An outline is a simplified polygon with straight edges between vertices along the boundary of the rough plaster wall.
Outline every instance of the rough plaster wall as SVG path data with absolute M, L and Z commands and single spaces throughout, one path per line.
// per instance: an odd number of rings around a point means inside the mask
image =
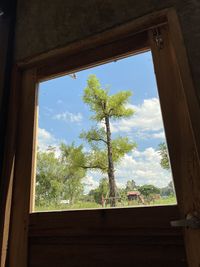
M 174 6 L 176 8 L 180 21 L 191 67 L 195 83 L 200 92 L 200 29 L 200 0 L 28 0 L 18 0 L 18 11 L 16 45 L 16 60 L 18 61 L 39 54 L 57 47 L 63 46 L 69 43 L 86 37 L 99 32 L 152 12 L 161 9 Z

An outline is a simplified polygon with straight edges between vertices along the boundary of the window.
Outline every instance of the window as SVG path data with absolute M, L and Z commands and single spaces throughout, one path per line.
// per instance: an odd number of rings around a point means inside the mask
M 133 238 L 135 234 L 142 234 L 137 231 L 139 228 L 151 237 L 143 242 L 151 246 L 147 241 L 152 239 L 152 233 L 164 237 L 168 231 L 171 238 L 166 247 L 171 249 L 165 260 L 181 262 L 184 256 L 182 252 L 178 256 L 173 257 L 174 231 L 169 227 L 169 222 L 178 216 L 178 207 L 182 215 L 193 209 L 193 200 L 191 192 L 199 199 L 194 185 L 197 181 L 199 167 L 198 163 L 199 141 L 199 127 L 196 123 L 195 116 L 199 116 L 199 109 L 191 79 L 185 50 L 182 44 L 182 39 L 176 16 L 173 10 L 165 10 L 158 13 L 140 19 L 86 40 L 72 44 L 62 49 L 48 53 L 21 65 L 16 72 L 21 75 L 20 105 L 17 141 L 17 152 L 15 158 L 15 184 L 14 188 L 9 249 L 10 262 L 11 266 L 26 267 L 29 247 L 29 262 L 33 260 L 40 266 L 45 262 L 51 261 L 54 254 L 49 253 L 46 243 L 49 235 L 57 238 L 53 246 L 59 242 L 64 246 L 63 238 L 69 239 L 81 235 L 94 238 L 100 242 L 96 245 L 102 244 L 98 233 L 104 232 L 108 242 L 113 235 L 118 239 L 118 231 L 125 236 L 130 229 Z M 160 102 L 163 116 L 172 169 L 176 190 L 178 206 L 165 206 L 148 208 L 128 209 L 105 209 L 85 211 L 68 211 L 44 213 L 32 213 L 34 206 L 33 198 L 35 189 L 36 154 L 37 118 L 38 109 L 37 100 L 38 87 L 39 83 L 59 76 L 72 74 L 90 67 L 143 52 L 147 50 L 151 47 L 159 92 Z M 56 255 L 66 261 L 70 256 L 70 251 L 64 247 Z M 149 255 L 147 250 L 142 252 L 143 258 Z M 133 257 L 137 254 L 128 255 L 129 263 Z M 175 235 L 181 240 L 181 235 L 178 230 Z M 117 248 L 112 255 L 116 256 L 119 254 Z M 193 175 L 188 180 L 188 173 Z M 40 251 L 40 258 L 36 251 Z M 113 259 L 107 256 L 108 261 Z M 107 246 L 104 251 L 108 253 Z M 98 248 L 95 253 L 99 254 Z M 192 231 L 185 234 L 190 235 Z M 188 242 L 193 239 L 188 238 Z M 82 259 L 87 262 L 86 258 Z
M 145 52 L 107 63 L 58 78 L 40 83 L 39 90 L 39 118 L 36 184 L 35 211 L 77 209 L 91 208 L 126 207 L 175 204 L 176 200 L 166 142 L 151 52 L 146 50 Z M 113 167 L 113 180 L 111 180 L 109 158 L 112 162 Z M 108 143 L 108 130 L 110 134 L 110 147 Z M 109 125 L 104 124 L 107 116 Z M 125 109 L 119 114 L 119 108 Z M 107 113 L 101 118 L 93 116 L 102 116 Z M 113 151 L 109 155 L 109 149 Z M 106 99 L 102 98 L 103 93 Z M 107 103 L 108 107 L 103 106 Z

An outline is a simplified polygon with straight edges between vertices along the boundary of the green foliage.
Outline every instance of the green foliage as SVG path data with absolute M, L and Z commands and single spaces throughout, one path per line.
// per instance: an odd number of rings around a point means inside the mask
M 118 162 L 125 154 L 130 152 L 132 149 L 136 148 L 136 143 L 132 142 L 129 141 L 128 137 L 118 137 L 111 141 L 112 146 L 113 156 L 113 160 L 114 162 Z
M 84 161 L 84 159 L 83 146 L 81 145 L 77 147 L 76 147 L 74 143 L 70 144 L 72 145 L 67 145 L 63 143 L 62 142 L 60 146 L 61 154 L 61 160 L 64 165 L 69 169 L 70 168 L 72 172 L 76 169 L 78 168 L 80 172 L 81 168 L 79 167 L 80 165 L 80 163 Z M 84 172 L 86 171 L 82 170 L 83 173 L 86 173 Z
M 92 146 L 95 146 L 95 142 L 99 142 L 100 141 L 104 143 L 106 143 L 106 133 L 104 128 L 97 128 L 93 127 L 87 132 L 84 131 L 80 134 L 80 138 L 86 139 L 88 143 Z
M 170 168 L 169 157 L 166 143 L 160 143 L 158 149 L 160 156 L 161 154 L 161 159 L 160 163 L 163 169 L 169 170 Z
M 38 152 L 37 157 L 36 185 L 36 206 L 43 206 L 54 205 L 59 206 L 62 199 L 70 200 L 71 205 L 80 198 L 83 192 L 83 187 L 82 180 L 87 171 L 80 167 L 80 163 L 84 162 L 84 154 L 82 150 L 84 148 L 81 146 L 76 147 L 74 144 L 68 145 L 62 143 L 60 147 L 61 153 L 60 157 L 56 157 L 53 149 L 47 152 Z
M 64 176 L 64 170 L 63 166 L 58 158 L 55 157 L 55 153 L 53 152 L 41 152 L 39 151 L 37 155 L 37 161 L 36 182 L 36 206 L 56 204 L 58 204 L 61 198 L 61 194 L 63 191 L 64 186 L 63 182 Z
M 138 190 L 143 196 L 148 197 L 153 194 L 158 194 L 160 193 L 160 189 L 156 187 L 153 185 L 142 185 L 144 186 L 140 186 L 138 189 Z
M 127 192 L 126 188 L 118 188 L 118 193 L 120 197 L 122 206 L 128 206 L 128 203 Z
M 101 122 L 107 116 L 114 119 L 128 117 L 132 116 L 134 112 L 131 108 L 127 108 L 126 105 L 131 95 L 131 91 L 121 91 L 118 93 L 114 95 L 109 95 L 109 90 L 107 89 L 102 89 L 99 81 L 95 75 L 90 75 L 87 82 L 87 86 L 84 91 L 84 94 L 83 99 L 85 103 L 89 105 L 91 110 L 94 114 L 92 117 L 95 121 Z
M 102 196 L 105 198 L 108 197 L 109 189 L 108 179 L 106 178 L 102 178 L 99 183 L 99 184 L 98 188 L 94 189 L 89 192 L 89 195 L 93 197 L 96 203 L 97 203 L 101 204 Z
M 91 168 L 98 169 L 103 173 L 107 173 L 108 171 L 108 162 L 107 147 L 106 142 L 103 138 L 106 134 L 105 130 L 103 128 L 97 129 L 93 129 L 87 132 L 83 132 L 80 136 L 82 138 L 86 139 L 87 141 L 90 145 L 92 149 L 92 152 L 86 153 L 85 154 L 85 160 L 86 161 L 82 161 L 82 167 L 84 167 L 84 166 L 83 162 L 85 163 L 85 169 L 86 168 Z M 111 141 L 112 151 L 112 156 L 113 162 L 118 162 L 125 154 L 129 152 L 134 148 L 137 147 L 135 143 L 129 141 L 127 137 L 119 137 Z
M 84 187 L 83 189 L 82 179 L 85 177 L 86 171 L 85 169 L 81 168 L 81 164 L 85 161 L 85 157 L 83 151 L 83 146 L 81 145 L 77 147 L 76 148 L 73 142 L 71 145 L 67 145 L 63 143 L 62 143 L 60 147 L 61 153 L 61 161 L 64 167 L 64 189 L 63 198 L 65 199 L 69 199 L 72 204 L 77 200 L 79 199 L 83 192 Z

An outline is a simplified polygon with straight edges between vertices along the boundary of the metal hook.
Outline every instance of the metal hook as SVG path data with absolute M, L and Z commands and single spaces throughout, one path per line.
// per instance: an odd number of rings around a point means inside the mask
M 156 44 L 156 45 L 160 51 L 161 48 L 162 50 L 164 46 L 164 41 L 161 33 L 159 28 L 155 28 L 154 30 L 153 28 L 153 34 L 154 40 Z

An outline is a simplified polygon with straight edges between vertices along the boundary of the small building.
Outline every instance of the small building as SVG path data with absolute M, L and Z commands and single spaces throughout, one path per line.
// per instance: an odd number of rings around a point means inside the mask
M 138 191 L 129 191 L 131 192 L 127 192 L 127 195 L 128 201 L 134 200 L 138 200 L 140 195 L 140 192 Z

